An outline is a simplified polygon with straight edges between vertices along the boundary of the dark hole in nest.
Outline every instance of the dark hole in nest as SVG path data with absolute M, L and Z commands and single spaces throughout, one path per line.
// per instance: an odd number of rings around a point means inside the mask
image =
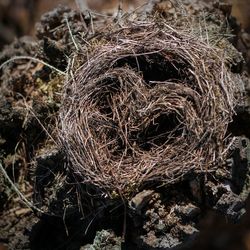
M 112 99 L 115 94 L 119 93 L 121 86 L 120 87 L 120 82 L 115 78 L 107 78 L 99 83 L 96 88 L 101 88 L 101 90 L 98 90 L 98 94 L 96 94 L 94 93 L 92 97 L 97 100 L 97 105 L 99 108 L 100 113 L 103 114 L 107 115 L 108 117 L 112 117 L 112 111 L 111 107 Z
M 175 113 L 171 113 L 169 114 L 162 114 L 152 121 L 151 122 L 146 128 L 136 135 L 136 141 L 139 146 L 142 150 L 149 151 L 152 147 L 157 146 L 161 146 L 165 144 L 166 143 L 172 143 L 175 139 L 181 135 L 183 130 L 179 121 Z
M 250 138 L 250 129 L 249 125 L 250 121 L 250 117 L 247 111 L 243 109 L 239 108 L 236 112 L 237 114 L 233 116 L 233 120 L 232 121 L 229 125 L 228 129 L 227 134 L 232 134 L 235 136 L 240 136 L 244 135 L 249 138 Z
M 117 63 L 113 66 L 117 67 L 121 67 L 128 66 L 137 71 L 141 72 L 144 80 L 151 87 L 153 87 L 157 84 L 153 82 L 171 81 L 176 82 L 183 82 L 183 80 L 192 81 L 193 79 L 192 75 L 187 75 L 187 71 L 188 63 L 184 62 L 182 59 L 178 60 L 175 59 L 167 60 L 162 54 L 154 54 L 137 56 L 129 56 L 121 59 L 117 61 Z
M 162 146 L 167 143 L 167 144 L 171 144 L 175 141 L 177 137 L 181 136 L 183 132 L 183 127 L 180 122 L 175 113 L 168 114 L 162 114 L 158 116 L 158 117 L 151 121 L 147 127 L 138 132 L 131 133 L 129 136 L 129 140 L 136 143 L 141 150 L 146 151 L 150 151 L 152 148 Z M 116 130 L 110 129 L 108 136 L 112 139 L 116 139 L 116 145 L 115 149 L 113 144 L 111 149 L 109 147 L 110 152 L 115 156 L 122 155 L 126 147 L 126 145 L 122 138 L 118 135 Z M 131 149 L 127 148 L 127 155 L 133 154 L 132 153 Z

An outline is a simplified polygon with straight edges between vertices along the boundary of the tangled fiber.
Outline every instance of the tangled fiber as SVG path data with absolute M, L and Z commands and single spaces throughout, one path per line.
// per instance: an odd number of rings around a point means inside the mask
M 121 26 L 115 25 L 109 30 L 96 36 L 88 41 L 83 53 L 79 53 L 77 57 L 83 62 L 79 67 L 72 69 L 72 76 L 65 82 L 63 103 L 60 113 L 61 124 L 60 139 L 74 172 L 81 177 L 84 183 L 91 184 L 110 194 L 114 192 L 126 196 L 148 183 L 169 184 L 177 181 L 191 173 L 211 173 L 220 167 L 227 152 L 228 144 L 225 139 L 227 128 L 234 112 L 236 82 L 233 75 L 226 65 L 226 61 L 223 50 L 211 45 L 203 39 L 191 32 L 175 28 L 160 20 L 151 19 L 146 21 L 123 22 Z

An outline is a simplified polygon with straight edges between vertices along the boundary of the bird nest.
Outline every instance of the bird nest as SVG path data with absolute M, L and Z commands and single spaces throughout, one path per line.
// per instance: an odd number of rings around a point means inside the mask
M 131 22 L 127 21 L 121 26 L 112 26 L 112 31 L 100 34 L 86 42 L 85 51 L 77 56 L 82 62 L 79 67 L 72 69 L 71 77 L 65 82 L 63 103 L 60 112 L 60 139 L 74 173 L 81 177 L 82 182 L 96 186 L 109 194 L 115 192 L 126 196 L 148 183 L 163 184 L 175 183 L 190 173 L 212 173 L 220 166 L 225 157 L 227 150 L 227 143 L 225 139 L 227 127 L 232 118 L 235 99 L 235 79 L 226 65 L 223 51 L 200 38 L 196 35 L 184 30 L 178 30 L 159 20 L 149 20 L 143 22 L 135 21 Z

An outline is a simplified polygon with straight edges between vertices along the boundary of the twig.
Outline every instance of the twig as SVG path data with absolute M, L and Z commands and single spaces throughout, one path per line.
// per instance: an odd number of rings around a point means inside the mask
M 15 56 L 11 58 L 0 65 L 0 70 L 6 65 L 10 63 L 11 62 L 18 60 L 29 60 L 44 64 L 46 66 L 53 70 L 62 75 L 66 75 L 66 73 L 45 62 L 37 58 L 32 57 L 28 56 Z
M 23 195 L 12 181 L 3 167 L 2 163 L 0 161 L 0 169 L 4 176 L 11 186 L 14 192 L 19 196 L 21 200 L 27 207 L 32 209 L 33 210 L 42 214 L 46 213 L 45 212 L 35 206 L 33 203 L 26 199 L 27 198 Z
M 76 49 L 76 51 L 79 51 L 79 48 L 72 33 L 72 31 L 69 24 L 68 19 L 69 18 L 65 17 L 66 22 L 70 35 L 71 38 Z

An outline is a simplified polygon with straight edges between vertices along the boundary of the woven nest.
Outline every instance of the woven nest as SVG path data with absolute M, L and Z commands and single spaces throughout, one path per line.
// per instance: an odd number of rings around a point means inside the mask
M 83 63 L 73 71 L 72 78 L 66 81 L 64 88 L 64 99 L 60 114 L 61 123 L 60 138 L 74 173 L 80 176 L 84 183 L 91 184 L 100 188 L 110 194 L 115 191 L 120 194 L 127 195 L 148 183 L 169 184 L 178 181 L 189 173 L 212 172 L 218 168 L 226 155 L 227 147 L 225 139 L 228 124 L 233 114 L 235 83 L 230 72 L 227 68 L 222 51 L 188 32 L 177 30 L 160 21 L 149 20 L 148 22 L 128 22 L 121 27 L 112 27 L 113 30 L 87 42 L 86 50 L 81 56 Z

